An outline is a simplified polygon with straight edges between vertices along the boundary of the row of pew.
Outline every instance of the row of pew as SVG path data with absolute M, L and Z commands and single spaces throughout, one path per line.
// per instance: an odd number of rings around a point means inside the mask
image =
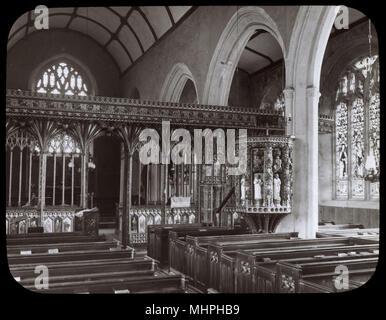
M 167 266 L 169 271 L 183 273 L 193 286 L 204 292 L 239 293 L 287 293 L 310 292 L 335 292 L 359 287 L 370 279 L 375 270 L 378 261 L 379 249 L 379 243 L 376 233 L 363 236 L 354 233 L 356 228 L 330 228 L 331 234 L 326 233 L 315 239 L 300 239 L 297 233 L 247 234 L 241 229 L 232 229 L 197 226 L 171 225 L 159 225 L 149 228 L 148 255 L 153 258 L 159 260 L 163 266 Z M 347 268 L 348 274 L 347 283 L 339 282 L 342 268 Z M 345 231 L 343 235 L 336 234 L 337 231 Z M 344 235 L 351 229 L 350 237 Z
M 82 293 L 86 294 L 103 293 L 183 293 L 193 291 L 188 286 L 183 275 L 169 274 L 158 267 L 158 261 L 141 256 L 136 255 L 133 248 L 122 249 L 116 241 L 107 241 L 104 236 L 86 236 L 74 233 L 15 235 L 7 238 L 8 263 L 10 271 L 15 280 L 25 288 L 32 291 L 47 293 Z

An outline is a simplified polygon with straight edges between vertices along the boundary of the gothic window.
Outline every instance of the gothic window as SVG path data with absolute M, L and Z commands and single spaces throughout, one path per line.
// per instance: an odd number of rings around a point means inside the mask
M 346 70 L 339 81 L 336 97 L 336 109 L 335 146 L 336 198 L 344 200 L 352 199 L 367 200 L 379 198 L 379 183 L 367 178 L 371 170 L 374 175 L 379 175 L 380 102 L 379 95 L 379 71 L 378 56 L 360 58 Z
M 51 139 L 50 144 L 48 148 L 49 153 L 64 154 L 62 153 L 69 154 L 80 154 L 80 149 L 78 145 L 76 143 L 73 138 L 68 135 L 64 134 L 60 134 Z
M 87 81 L 80 71 L 73 66 L 69 63 L 63 61 L 54 63 L 44 70 L 42 72 L 36 83 L 35 90 L 40 93 L 85 96 L 89 94 L 88 88 Z

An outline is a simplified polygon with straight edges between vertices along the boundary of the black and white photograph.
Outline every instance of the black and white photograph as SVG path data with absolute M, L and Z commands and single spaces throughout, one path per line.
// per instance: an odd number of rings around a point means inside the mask
M 207 295 L 207 304 L 170 305 L 150 299 L 140 313 L 148 320 L 160 315 L 176 318 L 225 314 L 234 319 L 241 310 L 237 299 L 231 304 L 209 304 L 212 296 L 226 294 L 280 295 L 341 294 L 358 291 L 371 282 L 378 265 L 380 237 L 380 36 L 371 18 L 359 9 L 343 5 L 209 5 L 129 5 L 112 6 L 96 2 L 87 6 L 57 6 L 33 3 L 11 23 L 6 42 L 4 102 L 2 124 L 4 135 L 3 244 L 10 275 L 20 290 L 38 294 L 42 306 L 46 295 L 65 294 L 152 294 Z

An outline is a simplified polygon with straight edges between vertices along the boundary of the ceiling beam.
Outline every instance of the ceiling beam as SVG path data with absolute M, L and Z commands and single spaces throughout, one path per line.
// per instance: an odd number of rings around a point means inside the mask
M 146 52 L 141 56 L 131 65 L 125 70 L 121 73 L 120 77 L 124 77 L 131 68 L 140 61 L 141 61 L 146 54 L 155 46 L 161 41 L 163 40 L 169 35 L 180 25 L 196 10 L 198 9 L 198 6 L 192 6 L 178 21 L 175 25 L 163 34 L 158 40 L 159 41 L 154 42 Z
M 69 27 L 71 23 L 77 15 L 77 12 L 78 8 L 76 7 L 74 7 L 74 11 L 71 13 L 70 18 L 65 28 L 65 29 L 69 29 Z
M 247 46 L 246 45 L 245 50 L 246 50 L 262 57 L 269 61 L 271 65 L 273 62 L 273 61 L 270 57 L 263 54 L 259 52 L 254 50 L 255 49 L 252 49 Z
M 128 19 L 133 11 L 135 10 L 132 7 L 124 17 L 120 15 L 109 7 L 105 7 L 109 10 L 116 15 L 121 19 L 121 22 L 118 28 L 111 37 L 109 41 L 105 44 L 105 47 L 107 47 L 113 40 L 118 38 L 118 35 L 121 30 L 125 24 L 128 27 L 133 34 L 141 50 L 142 55 L 144 53 L 144 49 L 142 44 L 138 36 L 135 31 L 128 22 Z
M 169 7 L 170 6 L 165 6 L 166 9 L 171 22 L 171 25 L 174 26 L 175 24 L 175 22 L 173 16 Z
M 154 37 L 155 41 L 159 40 L 158 39 L 158 38 L 155 32 L 146 15 L 141 9 L 140 7 L 136 6 L 135 9 L 136 11 L 140 13 L 140 14 L 147 24 L 150 30 Z

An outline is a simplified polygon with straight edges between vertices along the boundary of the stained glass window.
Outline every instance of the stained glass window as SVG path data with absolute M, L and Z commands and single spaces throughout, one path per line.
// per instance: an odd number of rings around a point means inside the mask
M 367 158 L 371 155 L 375 158 L 375 172 L 379 173 L 380 102 L 379 95 L 379 71 L 378 56 L 373 56 L 360 59 L 350 66 L 340 79 L 336 95 L 336 120 L 335 135 L 336 159 L 335 157 L 336 195 L 336 199 L 356 199 L 361 200 L 379 198 L 379 182 L 366 181 L 367 172 L 365 166 Z
M 45 70 L 42 73 L 40 77 L 36 83 L 36 91 L 40 93 L 56 94 L 84 96 L 88 96 L 88 87 L 84 76 L 81 75 L 80 71 L 75 69 L 73 66 L 66 62 L 59 62 L 53 64 Z

